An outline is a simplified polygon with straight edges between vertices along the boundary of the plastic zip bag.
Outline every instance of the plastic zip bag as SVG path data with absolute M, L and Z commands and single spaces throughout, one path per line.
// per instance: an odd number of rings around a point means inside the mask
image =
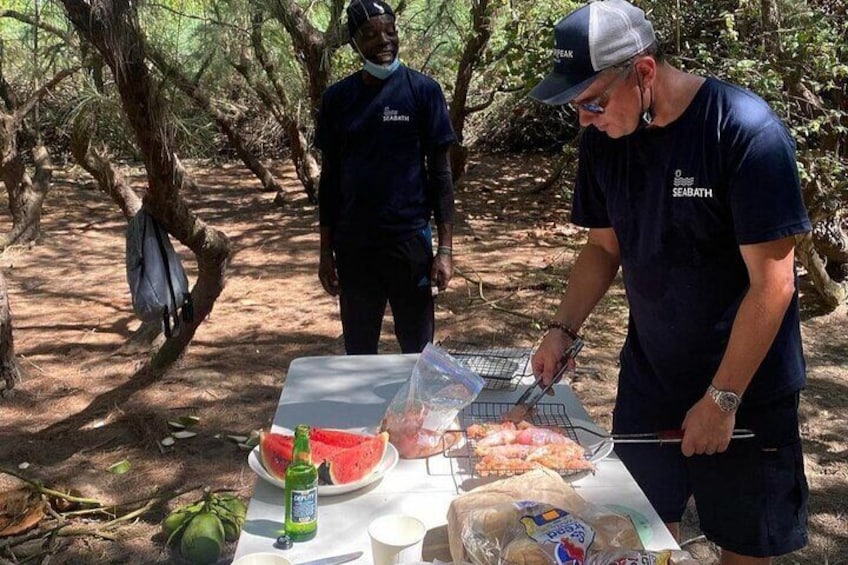
M 485 380 L 459 363 L 438 346 L 428 344 L 420 355 L 409 379 L 398 391 L 387 408 L 381 430 L 389 432 L 389 440 L 397 449 L 402 458 L 426 457 L 440 452 L 455 441 L 456 437 L 446 437 L 445 432 L 453 426 L 458 413 L 475 399 L 485 384 Z

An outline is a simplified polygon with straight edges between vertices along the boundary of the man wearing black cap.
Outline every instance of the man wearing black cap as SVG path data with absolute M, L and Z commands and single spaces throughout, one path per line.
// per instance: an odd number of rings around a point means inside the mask
M 800 337 L 797 279 L 794 267 L 794 235 L 811 230 L 801 196 L 793 142 L 787 130 L 763 100 L 740 87 L 682 72 L 666 63 L 657 49 L 653 28 L 641 10 L 623 0 L 601 0 L 582 7 L 555 24 L 554 71 L 530 93 L 543 103 L 572 105 L 583 131 L 571 221 L 588 229 L 588 239 L 573 268 L 565 295 L 532 362 L 536 376 L 549 383 L 564 351 L 621 268 L 630 309 L 627 337 L 622 349 L 613 433 L 634 433 L 684 429 L 683 447 L 616 444 L 616 451 L 675 536 L 690 495 L 695 498 L 702 531 L 722 549 L 722 564 L 771 563 L 771 557 L 797 550 L 807 543 L 807 490 L 798 425 L 799 392 L 805 384 L 805 366 Z M 734 428 L 753 429 L 756 438 L 730 441 Z
M 452 275 L 452 230 L 454 218 L 453 188 L 448 161 L 448 148 L 455 139 L 442 90 L 435 81 L 401 64 L 398 57 L 398 38 L 393 10 L 383 1 L 355 0 L 346 9 L 352 46 L 363 60 L 363 69 L 332 85 L 325 93 L 319 115 L 317 141 L 323 155 L 322 174 L 319 188 L 320 240 L 319 280 L 328 293 L 339 298 L 345 346 L 347 354 L 376 354 L 387 301 L 391 307 L 397 339 L 404 354 L 420 352 L 434 337 L 434 308 L 432 287 L 444 291 Z M 431 214 L 436 218 L 438 245 L 434 258 L 430 225 Z

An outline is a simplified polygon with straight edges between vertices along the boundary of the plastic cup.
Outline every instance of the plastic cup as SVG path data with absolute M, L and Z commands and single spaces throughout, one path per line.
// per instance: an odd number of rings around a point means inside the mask
M 400 514 L 393 514 L 380 517 L 372 521 L 367 529 L 371 540 L 373 559 L 375 565 L 388 565 L 419 562 L 422 557 L 423 540 L 427 530 L 423 522 L 413 516 Z

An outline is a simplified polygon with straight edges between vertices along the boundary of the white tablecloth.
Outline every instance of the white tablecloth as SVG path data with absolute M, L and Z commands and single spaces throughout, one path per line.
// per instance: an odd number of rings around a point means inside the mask
M 284 551 L 275 550 L 272 545 L 284 526 L 283 490 L 258 478 L 245 523 L 235 554 L 236 558 L 252 553 L 279 551 L 294 563 L 361 550 L 363 554 L 354 564 L 372 563 L 367 526 L 372 519 L 388 513 L 409 513 L 421 519 L 428 526 L 428 536 L 425 540 L 424 558 L 449 560 L 444 538 L 447 508 L 460 489 L 474 485 L 462 484 L 455 461 L 440 455 L 420 460 L 400 460 L 395 469 L 374 484 L 352 493 L 329 497 L 319 497 L 319 525 L 317 538 Z M 376 428 L 396 390 L 409 378 L 418 355 L 377 355 L 298 358 L 292 362 L 273 422 L 276 432 L 282 427 L 291 429 L 299 423 L 332 428 Z M 678 548 L 675 542 L 623 464 L 612 455 L 599 463 L 596 473 L 576 481 L 573 485 L 585 499 L 597 504 L 615 506 L 618 511 L 626 509 L 638 524 L 644 545 L 649 549 Z M 569 418 L 590 421 L 588 414 L 567 385 L 558 385 L 551 402 L 565 405 Z M 524 387 L 514 392 L 483 390 L 477 400 L 483 402 L 513 402 Z

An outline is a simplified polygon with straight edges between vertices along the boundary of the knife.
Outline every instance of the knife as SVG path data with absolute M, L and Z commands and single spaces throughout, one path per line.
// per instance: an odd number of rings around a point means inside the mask
M 359 551 L 355 552 L 331 557 L 327 557 L 298 563 L 295 565 L 336 565 L 357 559 L 363 555 L 363 551 Z

